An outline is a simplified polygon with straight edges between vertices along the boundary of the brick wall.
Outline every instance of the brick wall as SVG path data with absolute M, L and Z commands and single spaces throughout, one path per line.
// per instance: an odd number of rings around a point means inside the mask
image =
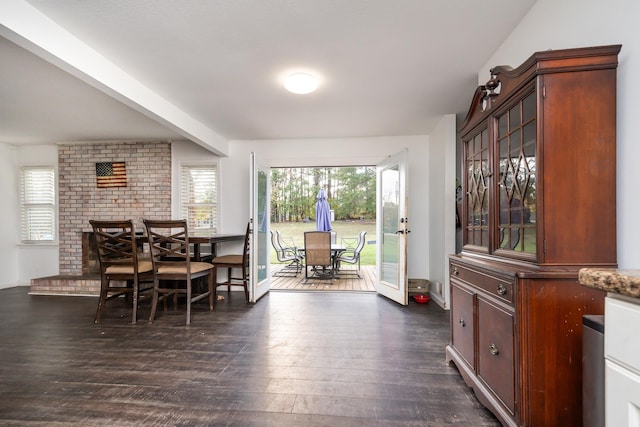
M 171 217 L 171 145 L 167 142 L 120 142 L 116 143 L 84 144 L 60 144 L 59 149 L 59 237 L 60 241 L 59 266 L 60 274 L 82 274 L 82 231 L 91 231 L 90 219 L 112 220 L 119 219 L 132 219 L 138 228 L 143 229 L 142 218 L 160 219 Z M 127 186 L 114 188 L 97 188 L 95 162 L 126 162 Z

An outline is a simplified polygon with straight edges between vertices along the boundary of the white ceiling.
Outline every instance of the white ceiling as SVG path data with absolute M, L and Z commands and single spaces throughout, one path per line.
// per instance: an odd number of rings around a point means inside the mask
M 349 137 L 428 134 L 441 115 L 465 113 L 477 82 L 477 72 L 533 5 L 535 0 L 70 0 L 3 0 L 0 16 L 0 68 L 0 141 L 12 144 L 52 143 L 59 141 L 129 139 L 194 139 L 189 124 L 173 122 L 173 115 L 139 103 L 118 88 L 114 89 L 96 72 L 77 73 L 42 42 L 30 42 L 31 29 L 21 30 L 14 23 L 42 13 L 52 20 L 51 29 L 59 25 L 127 74 L 197 124 L 226 139 Z M 316 73 L 322 81 L 318 90 L 310 95 L 292 95 L 282 88 L 282 78 L 288 71 L 307 70 Z M 66 39 L 42 24 L 45 40 Z M 27 18 L 7 18 L 11 9 L 29 12 Z

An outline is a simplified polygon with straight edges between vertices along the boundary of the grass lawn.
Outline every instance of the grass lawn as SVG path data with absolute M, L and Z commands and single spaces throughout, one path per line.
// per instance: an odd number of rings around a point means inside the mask
M 373 244 L 366 243 L 361 253 L 361 265 L 375 265 L 376 261 L 376 226 L 375 221 L 333 221 L 331 230 L 337 232 L 337 243 L 352 246 L 356 243 L 360 232 L 366 230 L 366 241 Z M 306 223 L 300 222 L 271 223 L 271 231 L 279 230 L 283 238 L 284 242 L 288 244 L 292 242 L 297 247 L 304 247 L 304 231 L 315 231 L 315 221 Z M 271 246 L 271 263 L 278 263 L 275 251 Z

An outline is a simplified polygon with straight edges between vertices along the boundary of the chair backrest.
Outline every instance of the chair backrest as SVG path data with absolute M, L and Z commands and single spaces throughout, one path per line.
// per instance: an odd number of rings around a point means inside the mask
M 278 261 L 283 261 L 284 255 L 284 251 L 279 241 L 278 242 L 278 238 L 277 231 L 275 234 L 272 230 L 270 231 L 271 235 L 271 243 L 273 247 L 275 250 Z
M 137 273 L 138 266 L 137 259 L 137 248 L 135 232 L 132 220 L 110 221 L 89 220 L 93 230 L 96 242 L 98 255 L 102 273 L 109 267 L 115 265 L 133 265 L 134 273 Z
M 290 248 L 294 247 L 293 241 L 289 238 L 287 239 L 292 242 L 290 243 L 292 244 L 287 244 L 281 234 L 279 230 L 275 230 L 276 235 L 277 243 L 280 249 L 284 250 Z
M 312 266 L 329 266 L 332 264 L 331 253 L 331 236 L 330 232 L 322 231 L 309 231 L 304 233 L 305 253 L 306 264 Z
M 282 249 L 278 241 L 276 234 L 273 230 L 270 230 L 271 236 L 271 244 L 278 254 Z
M 358 242 L 354 250 L 354 254 L 357 255 L 361 252 L 364 247 L 366 240 L 366 231 L 360 231 Z
M 190 271 L 190 258 L 188 229 L 186 220 L 153 220 L 143 219 L 154 265 L 154 269 L 167 265 L 175 267 L 182 266 L 186 266 L 189 273 Z

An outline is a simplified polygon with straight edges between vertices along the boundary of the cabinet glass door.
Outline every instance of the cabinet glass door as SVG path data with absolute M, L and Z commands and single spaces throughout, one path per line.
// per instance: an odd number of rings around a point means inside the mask
M 498 248 L 529 254 L 536 254 L 536 93 L 532 92 L 497 118 L 498 125 L 497 129 L 498 151 L 498 193 L 499 199 L 498 206 L 499 210 L 498 231 Z
M 488 179 L 490 174 L 489 155 L 489 138 L 487 128 L 478 133 L 469 140 L 465 141 L 466 165 L 466 187 L 467 191 L 466 200 L 466 235 L 465 244 L 486 248 L 488 249 L 489 228 L 488 224 L 489 202 L 489 196 Z

